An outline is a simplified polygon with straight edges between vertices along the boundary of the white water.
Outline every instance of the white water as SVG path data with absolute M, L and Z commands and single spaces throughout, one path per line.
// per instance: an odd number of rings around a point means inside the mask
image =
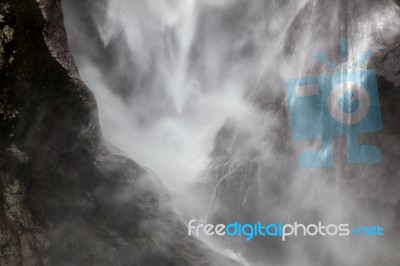
M 272 140 L 267 136 L 282 119 L 272 110 L 261 110 L 260 104 L 263 100 L 260 95 L 268 99 L 279 98 L 285 90 L 284 81 L 310 72 L 315 62 L 315 52 L 320 51 L 331 51 L 339 38 L 344 37 L 350 41 L 349 60 L 354 61 L 365 49 L 372 48 L 376 53 L 381 47 L 383 40 L 390 40 L 399 25 L 398 10 L 389 4 L 372 10 L 361 1 L 327 1 L 327 9 L 318 8 L 317 0 L 292 1 L 285 4 L 281 1 L 241 0 L 112 0 L 106 5 L 104 19 L 93 17 L 103 45 L 118 45 L 113 57 L 118 63 L 104 73 L 93 60 L 86 58 L 90 51 L 79 52 L 85 56 L 75 56 L 81 77 L 95 94 L 98 103 L 101 126 L 107 140 L 140 164 L 151 169 L 162 179 L 185 218 L 207 216 L 209 198 L 202 198 L 199 180 L 211 162 L 211 152 L 214 148 L 216 134 L 229 119 L 250 136 L 242 141 L 244 148 L 232 156 L 230 164 L 241 164 L 255 146 L 261 153 L 257 160 L 264 165 L 263 169 L 274 170 L 281 159 L 272 150 Z M 308 202 L 315 194 L 327 192 L 334 193 L 324 180 L 313 180 L 322 173 L 296 172 L 293 182 L 288 189 L 295 199 L 303 197 L 303 192 L 315 188 L 304 202 L 289 202 L 293 205 L 305 204 L 304 208 L 320 208 L 319 203 Z M 350 204 L 342 198 L 334 206 L 334 211 L 323 211 L 326 217 L 337 219 L 345 215 L 341 208 Z M 259 172 L 257 178 L 260 199 L 269 197 L 261 190 L 267 171 Z M 335 251 L 339 261 L 347 259 L 349 253 L 343 249 L 335 249 L 337 243 L 332 241 L 330 248 Z M 119 91 L 117 81 L 122 76 L 129 78 L 128 93 Z M 81 37 L 71 38 L 79 30 L 72 21 L 68 21 L 70 42 L 78 42 Z M 290 252 L 295 256 L 304 251 L 301 246 L 290 246 Z M 310 258 L 298 258 L 297 265 L 311 265 Z M 289 44 L 293 46 L 290 56 L 286 55 L 284 47 Z M 114 73 L 117 77 L 111 82 L 106 79 Z M 246 204 L 247 193 L 241 203 Z

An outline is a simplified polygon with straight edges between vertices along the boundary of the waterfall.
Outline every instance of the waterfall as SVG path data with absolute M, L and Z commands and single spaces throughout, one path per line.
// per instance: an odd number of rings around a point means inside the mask
M 306 147 L 321 145 L 320 143 L 296 144 L 290 138 L 286 84 L 289 79 L 325 74 L 342 69 L 348 63 L 341 61 L 340 39 L 346 39 L 349 45 L 347 50 L 348 62 L 355 62 L 369 49 L 375 54 L 379 54 L 397 37 L 400 24 L 399 9 L 392 1 L 308 0 L 297 1 L 237 0 L 106 0 L 86 4 L 91 10 L 84 10 L 70 1 L 63 2 L 69 42 L 82 78 L 94 93 L 98 102 L 100 121 L 105 138 L 122 152 L 156 173 L 167 186 L 184 220 L 195 217 L 218 221 L 233 219 L 253 220 L 273 217 L 298 219 L 299 208 L 316 213 L 325 219 L 342 220 L 352 212 L 345 207 L 354 203 L 352 198 L 337 192 L 342 183 L 344 168 L 334 167 L 328 174 L 322 170 L 298 170 L 296 158 Z M 338 246 L 337 242 L 332 241 L 322 246 L 336 254 L 335 265 L 343 265 L 349 255 L 349 245 Z M 302 246 L 296 242 L 288 245 L 288 252 L 294 256 L 309 248 L 318 250 L 318 243 Z M 218 245 L 252 256 L 242 242 Z M 314 265 L 310 256 L 298 258 L 298 265 Z M 251 263 L 257 264 L 266 255 L 259 251 Z M 252 250 L 266 249 L 265 244 L 253 243 Z M 362 67 L 368 67 L 371 59 L 366 57 Z M 287 265 L 293 265 L 292 257 L 288 256 Z M 274 259 L 274 251 L 264 252 Z M 331 203 L 325 195 L 338 200 Z M 329 61 L 338 68 L 329 69 Z M 361 254 L 366 254 L 368 249 L 360 249 Z M 283 246 L 274 242 L 279 251 Z M 325 206 L 331 206 L 333 211 L 327 210 Z M 316 56 L 318 52 L 325 57 Z M 362 212 L 369 219 L 374 219 Z

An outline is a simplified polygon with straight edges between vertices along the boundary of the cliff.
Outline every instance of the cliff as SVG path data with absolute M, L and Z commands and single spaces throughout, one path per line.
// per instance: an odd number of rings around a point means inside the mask
M 234 263 L 208 249 L 200 242 L 187 236 L 185 225 L 181 222 L 170 203 L 168 193 L 157 177 L 131 160 L 110 150 L 102 135 L 97 116 L 96 102 L 90 91 L 80 79 L 73 59 L 68 49 L 60 0 L 19 0 L 15 1 L 0 1 L 0 127 L 1 140 L 0 169 L 1 180 L 0 189 L 0 265 L 225 265 Z

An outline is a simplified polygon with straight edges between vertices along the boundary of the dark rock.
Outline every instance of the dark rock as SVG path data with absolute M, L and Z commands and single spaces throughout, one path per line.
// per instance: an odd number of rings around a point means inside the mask
M 0 158 L 0 265 L 227 265 L 235 264 L 210 250 L 198 240 L 188 237 L 186 227 L 178 217 L 170 203 L 168 194 L 159 179 L 127 157 L 110 152 L 101 134 L 94 97 L 80 79 L 72 57 L 67 46 L 60 1 L 42 0 L 37 2 L 32 0 L 2 1 L 0 5 L 0 87 L 1 91 L 0 114 L 1 151 Z

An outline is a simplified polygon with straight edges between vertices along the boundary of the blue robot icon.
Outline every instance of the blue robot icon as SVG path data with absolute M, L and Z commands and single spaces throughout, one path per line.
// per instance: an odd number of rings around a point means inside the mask
M 299 158 L 299 168 L 333 168 L 333 138 L 339 136 L 347 136 L 347 162 L 351 164 L 360 163 L 379 163 L 381 159 L 381 153 L 379 149 L 370 145 L 359 145 L 357 139 L 359 134 L 379 131 L 383 128 L 380 109 L 376 75 L 375 71 L 371 69 L 356 69 L 358 70 L 291 79 L 286 82 L 289 113 L 289 117 L 293 141 L 304 141 L 317 140 L 321 141 L 321 147 L 316 150 L 308 150 L 302 153 Z M 347 55 L 347 41 L 340 40 L 342 62 L 345 62 Z M 356 66 L 372 55 L 372 51 L 368 50 L 351 66 Z M 321 54 L 317 54 L 317 59 L 330 66 L 337 66 Z

